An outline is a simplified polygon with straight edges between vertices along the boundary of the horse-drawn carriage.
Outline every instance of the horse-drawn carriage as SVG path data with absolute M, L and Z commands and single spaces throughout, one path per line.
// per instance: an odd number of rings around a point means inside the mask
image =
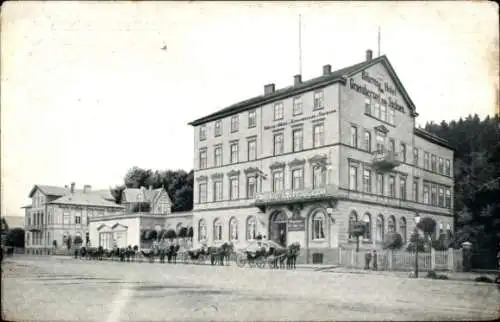
M 286 247 L 283 246 L 271 240 L 266 240 L 264 241 L 253 241 L 246 247 L 238 250 L 236 256 L 236 263 L 238 267 L 243 267 L 248 264 L 251 267 L 265 268 L 266 264 L 270 268 L 280 268 L 295 269 L 296 258 L 298 257 L 300 250 L 300 244 L 294 243 Z
M 180 258 L 184 263 L 199 264 L 205 264 L 207 260 L 210 260 L 211 265 L 215 265 L 217 264 L 224 265 L 224 263 L 229 263 L 231 256 L 233 252 L 233 247 L 232 243 L 226 242 L 219 246 L 211 246 L 203 245 L 199 248 L 187 249 L 179 253 Z

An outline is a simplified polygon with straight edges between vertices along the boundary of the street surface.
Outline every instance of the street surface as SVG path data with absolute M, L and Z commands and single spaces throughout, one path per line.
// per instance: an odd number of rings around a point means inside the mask
M 95 321 L 254 321 L 365 320 L 374 321 L 401 320 L 490 320 L 499 317 L 500 292 L 494 284 L 482 284 L 470 282 L 402 278 L 389 276 L 316 272 L 309 270 L 286 271 L 230 266 L 222 267 L 176 264 L 126 263 L 107 261 L 90 261 L 65 258 L 20 256 L 6 259 L 2 265 L 2 302 L 3 318 L 8 320 Z

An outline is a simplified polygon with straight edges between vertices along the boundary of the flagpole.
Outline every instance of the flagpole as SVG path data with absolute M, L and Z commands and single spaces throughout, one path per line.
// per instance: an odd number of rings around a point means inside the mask
M 377 41 L 378 47 L 378 58 L 380 55 L 380 51 L 381 35 L 380 26 L 378 26 L 378 37 Z
M 299 55 L 299 75 L 302 75 L 302 53 L 301 36 L 301 14 L 299 14 L 299 32 L 298 37 Z

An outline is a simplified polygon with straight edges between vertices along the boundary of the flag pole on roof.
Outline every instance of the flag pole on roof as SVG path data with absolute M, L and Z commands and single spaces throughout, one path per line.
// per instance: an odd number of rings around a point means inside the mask
M 381 40 L 381 33 L 380 24 L 378 27 L 378 35 L 377 39 L 378 51 L 378 57 L 380 56 L 381 52 L 381 44 L 380 46 Z
M 299 75 L 302 75 L 302 52 L 301 35 L 301 14 L 299 14 L 299 19 L 298 34 L 299 60 Z

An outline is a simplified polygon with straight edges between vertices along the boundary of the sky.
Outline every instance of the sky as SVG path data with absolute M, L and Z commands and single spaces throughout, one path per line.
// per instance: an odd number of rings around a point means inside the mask
M 494 2 L 323 2 L 230 2 L 218 3 L 176 2 L 60 2 L 12 1 L 2 4 L 1 47 L 1 215 L 23 215 L 21 207 L 29 203 L 28 194 L 34 184 L 66 186 L 75 181 L 77 189 L 88 183 L 96 190 L 122 183 L 127 170 L 134 166 L 156 169 L 191 169 L 193 164 L 193 128 L 186 123 L 239 101 L 262 94 L 264 84 L 275 83 L 277 88 L 291 85 L 295 74 L 299 74 L 299 13 L 302 18 L 302 74 L 304 80 L 321 75 L 323 65 L 330 64 L 333 70 L 364 61 L 366 49 L 372 49 L 377 56 L 377 27 L 381 30 L 380 51 L 387 56 L 416 106 L 419 114 L 417 124 L 423 125 L 428 121 L 450 120 L 476 113 L 482 118 L 494 111 L 495 92 L 498 88 L 499 62 L 498 10 Z

